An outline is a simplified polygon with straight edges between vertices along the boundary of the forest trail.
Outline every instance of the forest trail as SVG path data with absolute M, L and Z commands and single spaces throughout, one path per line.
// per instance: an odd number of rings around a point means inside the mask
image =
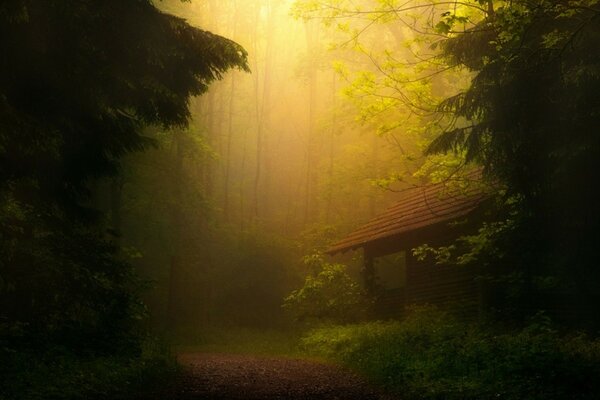
M 394 400 L 391 396 L 382 393 L 351 372 L 330 364 L 308 360 L 238 355 L 192 353 L 179 355 L 179 361 L 186 369 L 185 377 L 173 394 L 173 398 L 179 400 L 205 399 L 220 400 L 252 400 L 283 399 L 298 400 L 316 399 L 363 400 Z

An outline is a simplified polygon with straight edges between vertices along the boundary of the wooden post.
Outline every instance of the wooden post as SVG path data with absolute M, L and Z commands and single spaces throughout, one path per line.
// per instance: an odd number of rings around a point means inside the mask
M 362 271 L 364 285 L 366 291 L 369 296 L 374 296 L 375 292 L 375 271 L 374 266 L 373 255 L 368 247 L 364 247 L 364 263 Z

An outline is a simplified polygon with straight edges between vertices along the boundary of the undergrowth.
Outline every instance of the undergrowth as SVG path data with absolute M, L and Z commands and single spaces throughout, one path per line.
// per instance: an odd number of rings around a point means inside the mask
M 50 349 L 43 353 L 36 352 L 0 350 L 2 361 L 0 365 L 0 400 L 105 400 L 129 400 L 141 398 L 148 394 L 166 389 L 177 376 L 179 369 L 175 360 L 169 353 L 167 348 L 152 341 L 144 344 L 142 354 L 136 357 L 128 356 L 85 356 L 57 347 Z
M 419 309 L 403 322 L 374 322 L 354 325 L 325 327 L 313 330 L 302 339 L 302 346 L 308 352 L 343 364 L 364 374 L 376 383 L 401 394 L 403 399 L 446 399 L 505 399 L 509 400 L 596 399 L 600 390 L 600 341 L 591 339 L 582 334 L 561 335 L 543 320 L 533 323 L 522 330 L 498 333 L 498 327 L 493 329 L 461 323 L 444 313 L 433 309 Z

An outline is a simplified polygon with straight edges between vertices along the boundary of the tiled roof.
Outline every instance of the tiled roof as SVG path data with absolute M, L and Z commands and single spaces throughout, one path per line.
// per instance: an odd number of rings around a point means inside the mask
M 440 183 L 409 189 L 402 193 L 401 199 L 394 205 L 329 248 L 326 253 L 331 254 L 361 247 L 368 243 L 398 235 L 408 233 L 415 230 L 447 221 L 451 221 L 465 216 L 475 209 L 482 201 L 489 197 L 478 184 L 472 184 L 463 189 L 449 189 L 446 184 Z

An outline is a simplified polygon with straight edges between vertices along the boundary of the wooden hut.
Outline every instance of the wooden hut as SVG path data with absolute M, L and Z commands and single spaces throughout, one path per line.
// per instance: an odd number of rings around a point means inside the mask
M 374 310 L 377 317 L 400 317 L 406 305 L 417 304 L 431 304 L 439 306 L 458 305 L 472 315 L 478 315 L 481 302 L 476 267 L 438 265 L 431 256 L 421 262 L 413 254 L 412 249 L 424 244 L 436 247 L 451 244 L 457 237 L 476 231 L 484 208 L 483 204 L 488 197 L 477 184 L 458 189 L 449 189 L 447 185 L 440 183 L 413 188 L 403 192 L 397 203 L 332 246 L 327 252 L 332 255 L 345 251 L 362 249 L 364 257 L 363 275 L 365 288 L 377 298 Z

